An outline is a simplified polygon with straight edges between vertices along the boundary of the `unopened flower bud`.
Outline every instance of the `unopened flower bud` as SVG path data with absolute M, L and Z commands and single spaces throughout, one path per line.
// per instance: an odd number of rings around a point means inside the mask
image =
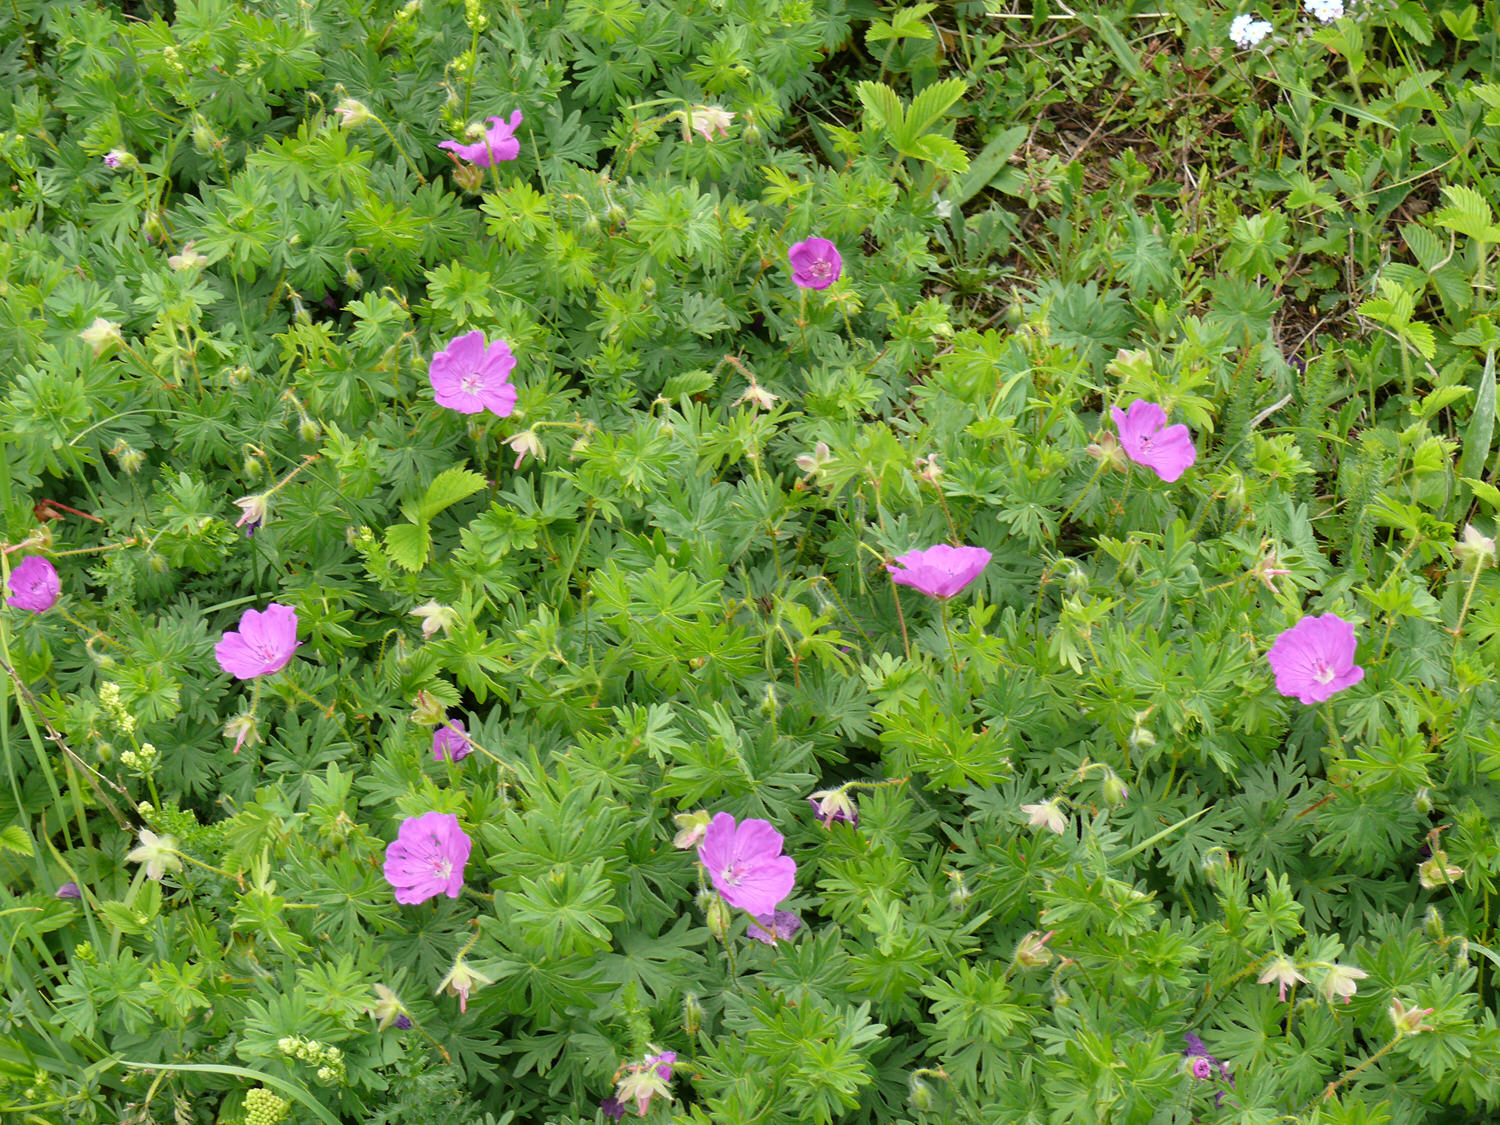
M 684 998 L 683 1005 L 683 1030 L 689 1035 L 696 1035 L 702 1027 L 704 1012 L 703 1006 L 694 993 L 687 993 Z
M 1112 806 L 1122 805 L 1128 798 L 1129 792 L 1123 781 L 1112 769 L 1106 774 L 1101 785 L 1102 794 L 1105 802 Z
M 722 943 L 726 938 L 730 927 L 731 917 L 730 907 L 720 897 L 714 896 L 705 909 L 706 924 L 711 934 Z
M 309 443 L 313 443 L 319 440 L 322 435 L 321 427 L 315 420 L 307 416 L 303 416 L 298 425 L 298 434 L 302 441 Z
M 1425 815 L 1430 814 L 1434 807 L 1431 791 L 1429 787 L 1423 786 L 1418 789 L 1414 795 L 1412 802 L 1413 808 L 1418 814 Z
M 1436 942 L 1442 942 L 1446 936 L 1444 921 L 1441 914 L 1435 906 L 1429 906 L 1424 915 L 1423 924 L 1424 933 L 1432 940 Z
M 925 1111 L 931 1109 L 934 1099 L 932 1088 L 923 1078 L 914 1074 L 909 1081 L 909 1102 L 913 1109 L 920 1111 Z

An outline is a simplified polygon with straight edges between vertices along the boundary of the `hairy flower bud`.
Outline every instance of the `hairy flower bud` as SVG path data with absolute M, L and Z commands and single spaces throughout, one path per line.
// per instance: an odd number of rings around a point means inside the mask
M 722 943 L 726 938 L 730 927 L 731 917 L 731 911 L 727 904 L 719 896 L 714 896 L 705 909 L 705 914 L 707 926 L 713 936 Z

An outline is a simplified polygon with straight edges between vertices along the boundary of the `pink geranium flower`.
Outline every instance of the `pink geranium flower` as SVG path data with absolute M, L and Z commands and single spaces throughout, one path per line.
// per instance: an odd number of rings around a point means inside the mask
M 1115 406 L 1111 412 L 1120 433 L 1121 446 L 1130 460 L 1153 470 L 1164 482 L 1175 482 L 1197 458 L 1189 428 L 1182 424 L 1166 426 L 1166 414 L 1159 405 L 1137 399 L 1124 411 Z
M 238 631 L 226 631 L 215 648 L 216 660 L 223 671 L 241 680 L 245 680 L 276 673 L 286 666 L 299 644 L 296 640 L 297 616 L 293 608 L 273 602 L 263 611 L 246 610 L 241 618 Z
M 488 345 L 483 332 L 475 330 L 450 341 L 443 350 L 435 354 L 429 366 L 429 377 L 438 404 L 465 414 L 472 414 L 487 410 L 502 418 L 511 415 L 517 399 L 517 389 L 508 381 L 516 361 L 507 342 L 501 340 Z
M 432 751 L 434 761 L 450 760 L 457 763 L 471 753 L 471 744 L 466 734 L 463 720 L 450 720 L 437 728 L 433 736 Z
M 1267 659 L 1275 675 L 1276 688 L 1284 695 L 1297 697 L 1304 704 L 1315 704 L 1363 680 L 1364 669 L 1353 662 L 1357 644 L 1353 626 L 1333 613 L 1319 616 L 1302 618 L 1296 625 L 1280 634 L 1267 653 Z
M 713 816 L 697 853 L 716 889 L 726 902 L 753 915 L 774 915 L 775 908 L 791 891 L 795 881 L 796 863 L 789 857 L 781 855 L 783 837 L 767 820 L 749 819 L 737 824 L 733 815 L 721 812 Z
M 473 144 L 465 144 L 452 140 L 442 141 L 438 147 L 453 153 L 457 158 L 479 167 L 488 167 L 498 162 L 514 160 L 519 156 L 520 144 L 513 134 L 523 120 L 522 112 L 518 109 L 512 113 L 508 122 L 500 117 L 487 118 L 490 127 L 479 141 Z
M 6 601 L 7 605 L 39 614 L 49 609 L 57 602 L 60 592 L 60 580 L 54 565 L 47 559 L 41 556 L 27 556 L 10 572 L 9 583 L 10 594 Z
M 396 902 L 406 904 L 417 904 L 441 894 L 457 899 L 464 885 L 463 872 L 471 851 L 472 841 L 462 829 L 456 816 L 433 811 L 405 819 L 399 828 L 397 838 L 388 846 L 383 867 L 384 876 L 393 888 Z
M 939 544 L 926 549 L 913 551 L 895 558 L 895 564 L 886 567 L 896 583 L 910 586 L 930 596 L 942 599 L 951 598 L 973 582 L 993 557 L 985 548 Z
M 825 239 L 814 237 L 797 243 L 790 247 L 788 256 L 793 269 L 793 282 L 801 288 L 820 290 L 828 288 L 840 278 L 842 267 L 841 255 L 833 243 Z

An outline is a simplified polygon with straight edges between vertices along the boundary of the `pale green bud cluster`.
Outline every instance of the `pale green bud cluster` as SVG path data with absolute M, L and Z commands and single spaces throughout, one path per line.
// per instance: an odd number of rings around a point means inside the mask
M 106 720 L 109 724 L 123 734 L 132 734 L 136 725 L 136 718 L 125 706 L 122 699 L 120 686 L 113 682 L 105 682 L 99 687 L 98 696 L 100 706 Z
M 158 752 L 154 744 L 148 742 L 142 744 L 138 750 L 124 750 L 119 757 L 121 764 L 142 774 L 150 772 L 157 763 L 159 756 Z
M 322 1082 L 329 1084 L 344 1082 L 346 1074 L 346 1065 L 340 1048 L 300 1037 L 284 1037 L 278 1041 L 278 1049 L 285 1055 L 316 1067 L 316 1076 Z
M 277 1125 L 286 1117 L 289 1110 L 289 1102 L 268 1090 L 258 1087 L 246 1092 L 244 1105 L 246 1125 Z

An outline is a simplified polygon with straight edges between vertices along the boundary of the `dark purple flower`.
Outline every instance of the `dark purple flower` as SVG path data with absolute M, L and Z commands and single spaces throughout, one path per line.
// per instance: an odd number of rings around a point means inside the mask
M 523 120 L 522 111 L 515 110 L 508 121 L 499 117 L 486 118 L 490 127 L 479 141 L 473 144 L 465 144 L 452 140 L 442 141 L 438 147 L 452 152 L 457 158 L 479 167 L 488 167 L 498 162 L 514 160 L 519 156 L 520 143 L 513 135 Z
M 911 586 L 930 596 L 942 599 L 953 597 L 974 581 L 993 556 L 985 548 L 939 544 L 923 550 L 915 550 L 894 559 L 895 565 L 886 565 L 895 583 Z
M 625 1105 L 613 1096 L 602 1099 L 600 1108 L 604 1115 L 616 1121 L 621 1120 L 625 1114 Z
M 396 1019 L 396 1026 L 403 1031 L 407 1031 L 411 1029 L 411 1018 L 403 1011 Z
M 1334 694 L 1361 681 L 1364 676 L 1364 669 L 1353 662 L 1357 643 L 1353 625 L 1333 613 L 1305 618 L 1279 635 L 1267 653 L 1267 659 L 1275 674 L 1276 689 L 1284 695 L 1293 696 L 1308 706 L 1325 700 Z
M 437 728 L 433 737 L 432 751 L 434 761 L 450 760 L 457 763 L 471 753 L 471 744 L 466 734 L 462 720 L 450 720 Z
M 59 899 L 71 899 L 75 900 L 81 898 L 81 890 L 76 882 L 69 881 L 59 886 L 54 892 L 54 896 Z
M 1166 413 L 1159 405 L 1136 399 L 1125 412 L 1116 407 L 1111 412 L 1119 431 L 1121 446 L 1131 461 L 1151 468 L 1164 482 L 1175 482 L 1196 459 L 1196 453 L 1188 427 L 1181 424 L 1166 426 Z
M 806 289 L 823 290 L 832 285 L 841 276 L 842 264 L 841 256 L 833 243 L 825 239 L 814 237 L 795 244 L 789 249 L 788 257 L 793 269 L 793 280 L 796 285 Z
M 749 819 L 737 824 L 733 815 L 721 812 L 714 816 L 698 849 L 699 859 L 706 869 L 715 889 L 730 905 L 756 915 L 772 915 L 777 904 L 791 892 L 795 881 L 796 862 L 782 853 L 783 837 L 767 820 Z
M 54 565 L 47 559 L 41 556 L 27 556 L 10 573 L 9 583 L 10 595 L 6 600 L 7 605 L 39 614 L 49 609 L 57 602 L 60 592 L 60 580 Z
M 664 1079 L 671 1079 L 673 1066 L 677 1057 L 676 1052 L 672 1051 L 664 1051 L 657 1054 L 647 1054 L 642 1062 L 645 1067 L 655 1066 L 657 1075 Z
M 747 931 L 748 936 L 769 945 L 774 945 L 778 941 L 790 940 L 804 925 L 798 915 L 791 911 L 776 910 L 772 915 L 755 915 Z

